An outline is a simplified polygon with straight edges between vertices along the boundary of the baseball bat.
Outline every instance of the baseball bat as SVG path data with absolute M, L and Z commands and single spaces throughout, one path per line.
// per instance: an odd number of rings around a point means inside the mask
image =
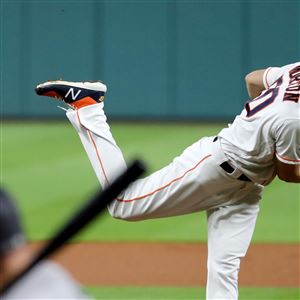
M 88 202 L 71 217 L 68 221 L 41 250 L 37 254 L 30 264 L 25 269 L 6 285 L 1 289 L 0 294 L 2 294 L 6 292 L 21 279 L 42 260 L 51 255 L 63 246 L 97 216 L 106 209 L 107 205 L 117 197 L 122 191 L 128 187 L 128 185 L 134 181 L 145 172 L 145 165 L 140 161 L 136 160 L 110 185 L 106 189 L 101 192 L 97 192 Z

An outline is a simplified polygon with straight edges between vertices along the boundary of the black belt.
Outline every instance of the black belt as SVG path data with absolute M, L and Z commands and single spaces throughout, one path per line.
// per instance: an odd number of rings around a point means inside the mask
M 231 174 L 236 170 L 227 162 L 223 162 L 220 166 L 223 170 L 229 174 Z M 245 175 L 244 174 L 240 175 L 237 179 L 243 181 L 251 182 L 251 180 Z M 216 142 L 218 139 L 217 135 L 212 142 Z

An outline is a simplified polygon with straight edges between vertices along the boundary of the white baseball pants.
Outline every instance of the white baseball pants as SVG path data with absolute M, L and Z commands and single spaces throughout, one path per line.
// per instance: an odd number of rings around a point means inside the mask
M 237 174 L 228 175 L 219 165 L 228 160 L 221 148 L 219 141 L 213 143 L 213 137 L 203 138 L 189 147 L 169 165 L 147 177 L 136 181 L 127 188 L 107 209 L 113 217 L 131 221 L 173 216 L 207 210 L 208 228 L 208 258 L 207 299 L 238 299 L 238 274 L 240 262 L 240 258 L 245 256 L 252 237 L 259 209 L 258 203 L 261 197 L 261 186 L 236 179 Z M 78 133 L 100 183 L 104 189 L 126 166 L 122 153 L 111 134 L 103 108 L 103 103 L 83 107 L 78 110 L 68 110 L 67 116 Z

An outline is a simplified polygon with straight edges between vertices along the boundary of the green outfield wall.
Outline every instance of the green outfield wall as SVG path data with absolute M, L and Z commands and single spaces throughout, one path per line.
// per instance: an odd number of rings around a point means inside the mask
M 230 119 L 241 110 L 247 98 L 243 81 L 246 73 L 256 68 L 262 68 L 272 65 L 281 65 L 300 60 L 300 0 L 264 1 L 121 1 L 66 1 L 51 0 L 29 1 L 1 0 L 1 112 L 3 116 L 20 117 L 57 117 L 63 115 L 52 102 L 36 97 L 33 89 L 36 83 L 50 79 L 87 80 L 103 79 L 109 86 L 106 108 L 111 117 L 134 118 Z

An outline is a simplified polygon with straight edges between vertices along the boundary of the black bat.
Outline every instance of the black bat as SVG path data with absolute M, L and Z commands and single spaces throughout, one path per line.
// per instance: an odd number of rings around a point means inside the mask
M 63 246 L 97 216 L 106 209 L 107 205 L 117 197 L 122 191 L 128 187 L 128 185 L 134 181 L 145 172 L 145 167 L 142 162 L 136 160 L 110 185 L 102 192 L 98 192 L 80 209 L 69 220 L 54 236 L 37 254 L 30 264 L 25 269 L 6 285 L 1 289 L 0 294 L 1 294 L 7 291 L 22 278 L 42 260 L 51 255 Z

